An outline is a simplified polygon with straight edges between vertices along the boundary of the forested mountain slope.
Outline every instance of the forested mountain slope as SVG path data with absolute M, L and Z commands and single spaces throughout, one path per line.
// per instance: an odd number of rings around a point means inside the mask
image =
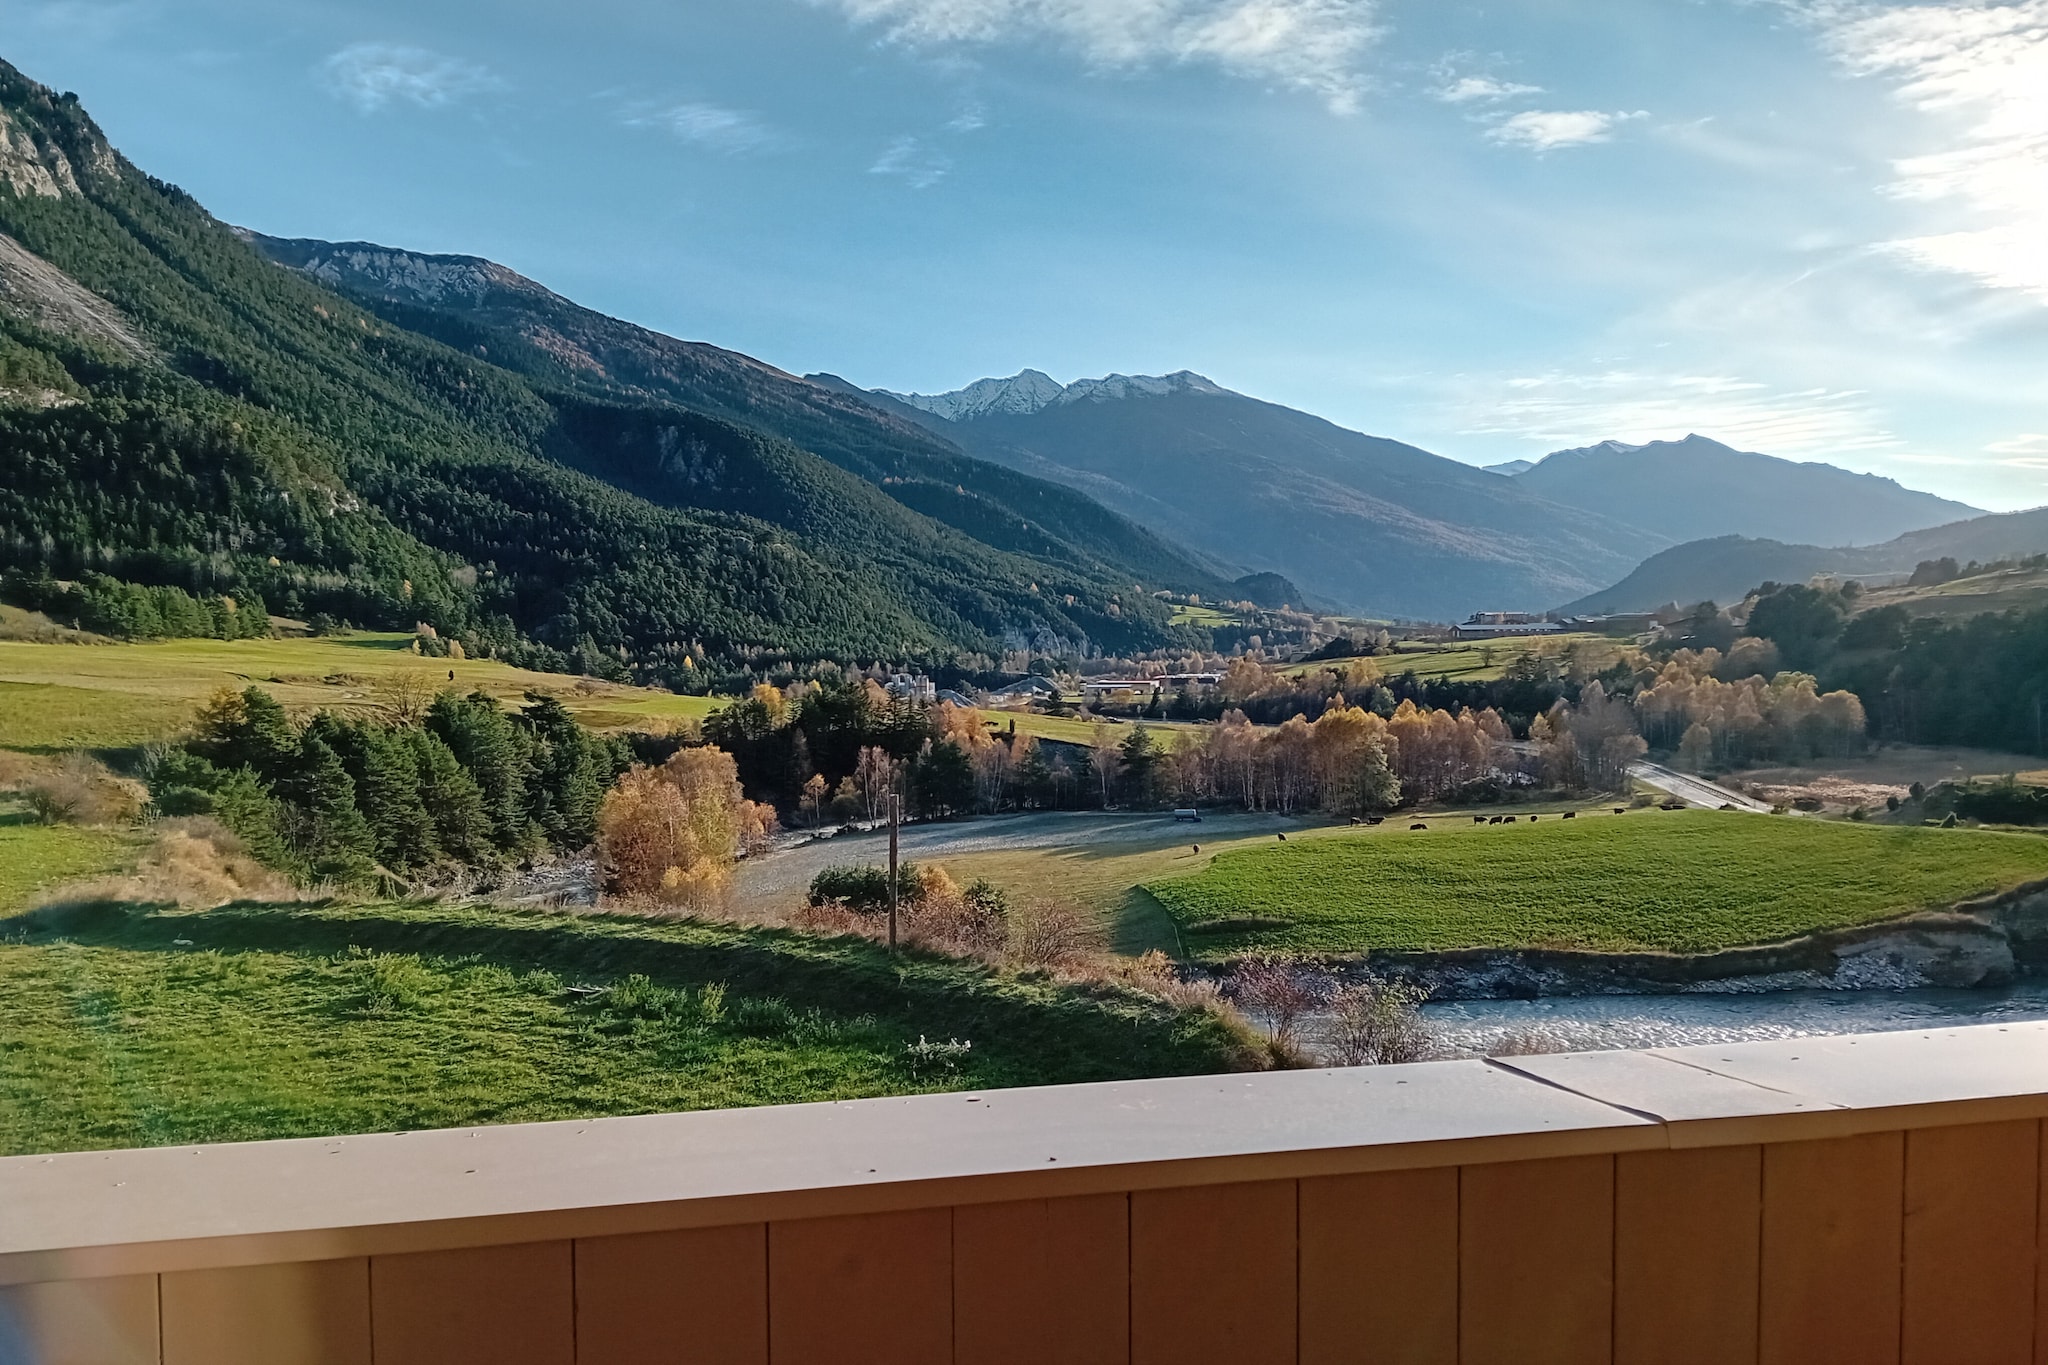
M 1357 611 L 1451 620 L 1481 608 L 1540 608 L 1618 575 L 1667 542 L 1653 533 L 1538 496 L 1510 479 L 1397 442 L 1349 431 L 1317 417 L 1230 392 L 1197 375 L 1117 376 L 1062 387 L 1034 371 L 1006 381 L 986 381 L 954 395 L 881 395 L 979 456 L 1070 485 L 1174 540 L 1206 547 L 1244 568 L 1284 574 L 1310 594 Z
M 997 548 L 1080 563 L 1096 560 L 1152 584 L 1211 595 L 1225 588 L 1206 563 L 1070 488 L 969 457 L 950 441 L 873 403 L 849 385 L 798 378 L 754 358 L 701 342 L 679 340 L 582 307 L 502 265 L 477 257 L 415 253 L 367 243 L 275 238 L 247 231 L 244 236 L 270 259 L 307 274 L 392 322 L 546 384 L 608 399 L 676 404 L 786 439 L 881 487 L 890 497 Z
M 915 511 L 789 440 L 668 402 L 548 382 L 408 330 L 265 258 L 180 190 L 146 176 L 119 155 L 78 105 L 0 63 L 0 561 L 0 567 L 67 575 L 94 568 L 128 579 L 215 591 L 258 590 L 273 609 L 404 626 L 416 621 L 535 661 L 682 672 L 685 655 L 733 664 L 775 655 L 908 660 L 989 651 L 1022 634 L 1130 648 L 1176 638 L 1163 611 L 1125 571 L 1058 544 L 1037 555 L 998 549 Z
M 1639 527 L 1678 542 L 1733 534 L 1812 545 L 1873 545 L 1917 529 L 1947 524 L 1979 514 L 1980 509 L 1901 486 L 1889 478 L 1855 473 L 1821 462 L 1796 462 L 1734 448 L 1694 433 L 1681 440 L 1632 445 L 1616 441 L 1554 453 L 1514 477 L 1518 485 L 1544 497 Z

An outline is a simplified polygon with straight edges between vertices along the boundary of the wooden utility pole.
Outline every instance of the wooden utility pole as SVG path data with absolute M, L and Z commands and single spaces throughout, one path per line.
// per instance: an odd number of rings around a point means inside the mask
M 888 865 L 889 891 L 888 943 L 893 954 L 898 948 L 899 879 L 898 864 L 898 852 L 901 796 L 893 790 L 889 794 L 889 861 Z

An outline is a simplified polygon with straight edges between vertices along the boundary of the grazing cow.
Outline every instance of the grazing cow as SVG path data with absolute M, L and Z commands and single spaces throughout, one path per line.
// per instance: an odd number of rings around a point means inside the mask
M 1488 819 L 1486 823 L 1493 825 L 1500 825 L 1503 821 L 1503 817 L 1496 815 Z
M 1377 827 L 1384 823 L 1384 816 L 1375 815 L 1366 817 L 1366 824 L 1370 827 Z
M 1485 824 L 1487 821 L 1487 817 L 1483 815 L 1474 815 L 1472 818 L 1474 824 Z
M 1575 818 L 1576 812 L 1568 811 L 1562 814 L 1561 818 L 1567 820 Z
M 1517 823 L 1519 817 L 1512 815 L 1504 816 L 1504 823 L 1512 824 L 1513 823 Z
M 1530 822 L 1535 823 L 1540 817 L 1534 814 L 1533 813 L 1529 818 Z
M 1623 815 L 1626 811 L 1626 807 L 1615 807 L 1612 812 L 1616 815 Z
M 1410 832 L 1422 831 L 1426 831 L 1428 827 L 1425 823 L 1415 823 L 1410 826 Z
M 1192 849 L 1193 853 L 1198 855 L 1200 851 L 1200 848 L 1199 844 L 1193 844 Z
M 1287 842 L 1287 836 L 1283 833 L 1277 834 L 1277 837 L 1280 842 Z
M 1363 822 L 1359 817 L 1354 816 L 1349 819 L 1350 826 L 1361 826 Z

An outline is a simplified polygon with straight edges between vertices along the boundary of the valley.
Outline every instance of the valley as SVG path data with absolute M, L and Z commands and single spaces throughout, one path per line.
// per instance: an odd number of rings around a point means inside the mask
M 1472 1050 L 1426 1025 L 1468 997 L 1714 985 L 1859 990 L 2002 981 L 2038 965 L 2029 888 L 2048 876 L 2048 741 L 2041 730 L 2048 512 L 1995 513 L 1824 463 L 1740 450 L 1707 437 L 1584 445 L 1486 467 L 1245 394 L 1190 370 L 1061 381 L 1034 369 L 933 395 L 865 387 L 609 317 L 489 258 L 239 229 L 127 160 L 80 104 L 0 62 L 0 984 L 0 1152 L 35 1152 L 517 1122 L 1304 1066 L 1332 1058 L 1293 1030 L 1296 1014 L 1382 1008 L 1384 1036 L 1348 1063 Z M 2014 925 L 1952 908 L 1988 896 L 2019 908 Z

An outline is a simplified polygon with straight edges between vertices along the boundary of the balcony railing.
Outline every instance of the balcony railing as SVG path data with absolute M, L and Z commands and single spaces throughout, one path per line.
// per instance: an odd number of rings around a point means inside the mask
M 1262 1365 L 1297 1362 L 1956 1364 L 2046 1362 L 2042 1120 L 2048 1116 L 2048 1025 L 2029 1024 L 1709 1047 L 1138 1082 L 489 1128 L 0 1159 L 0 1361 L 59 1365 L 552 1365 L 1072 1362 Z

